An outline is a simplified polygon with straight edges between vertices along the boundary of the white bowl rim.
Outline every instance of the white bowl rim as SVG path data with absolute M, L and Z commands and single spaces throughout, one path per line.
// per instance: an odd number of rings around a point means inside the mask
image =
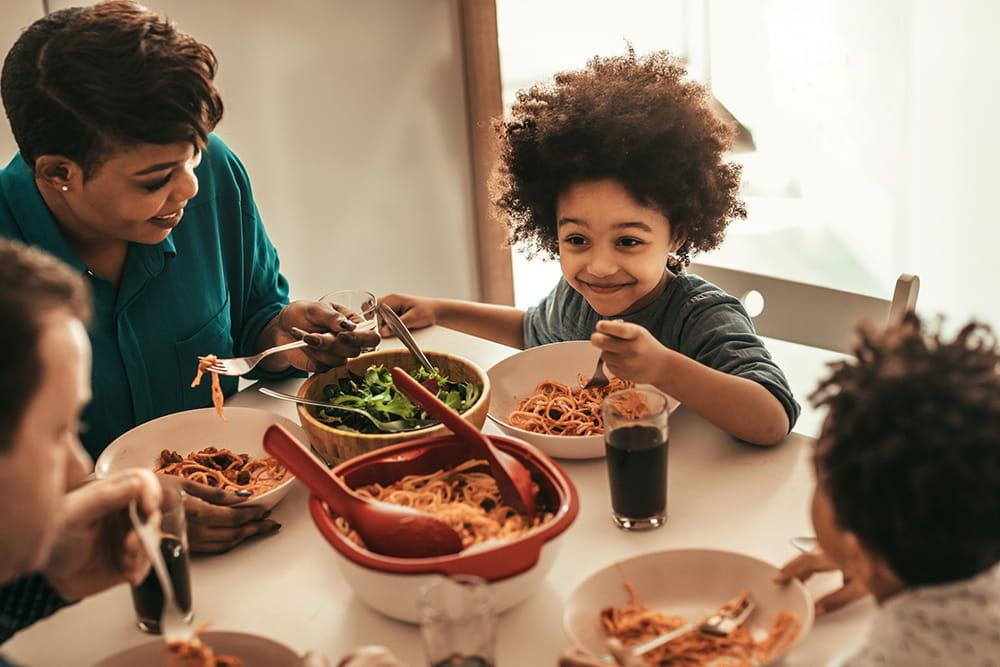
M 152 429 L 160 423 L 168 420 L 175 419 L 180 415 L 192 415 L 204 413 L 217 414 L 214 407 L 206 407 L 180 411 L 161 416 L 136 426 L 115 438 L 100 454 L 94 464 L 94 475 L 99 479 L 106 478 L 111 471 L 107 470 L 108 466 L 106 454 L 123 438 L 138 431 Z M 273 418 L 274 422 L 286 427 L 291 424 L 294 428 L 293 433 L 298 439 L 305 435 L 301 426 L 289 418 L 266 409 L 246 406 L 233 406 L 224 408 L 226 415 L 239 414 L 249 414 L 268 415 Z M 286 478 L 276 486 L 263 493 L 236 504 L 235 506 L 255 504 L 259 504 L 264 499 L 283 491 L 297 479 L 289 470 Z M 200 450 L 192 448 L 192 452 Z
M 524 434 L 517 436 L 523 438 L 525 435 L 529 437 L 554 438 L 561 442 L 569 443 L 583 441 L 592 442 L 596 439 L 603 439 L 603 434 L 583 435 L 559 435 L 543 433 L 531 432 L 512 425 L 506 420 L 494 415 L 493 410 L 494 403 L 492 401 L 487 416 L 489 420 L 518 434 Z M 536 346 L 519 351 L 499 361 L 486 370 L 487 376 L 492 371 L 507 362 L 523 354 L 548 348 L 549 349 L 562 346 L 570 346 L 591 345 L 588 340 L 577 340 L 573 341 L 560 341 Z
M 634 561 L 651 558 L 659 558 L 670 555 L 679 554 L 701 555 L 712 554 L 749 560 L 778 572 L 780 568 L 763 559 L 744 552 L 713 548 L 683 547 L 679 548 L 654 550 L 618 559 L 592 572 L 577 583 L 564 600 L 564 607 L 562 617 L 563 630 L 572 641 L 576 641 L 571 622 L 571 608 L 569 603 L 580 589 L 599 576 L 610 570 L 624 566 Z M 805 585 L 797 579 L 793 579 L 784 586 L 794 588 L 805 600 L 806 615 L 801 619 L 801 625 L 798 634 L 784 655 L 785 655 L 809 633 L 815 620 L 814 606 L 811 595 Z

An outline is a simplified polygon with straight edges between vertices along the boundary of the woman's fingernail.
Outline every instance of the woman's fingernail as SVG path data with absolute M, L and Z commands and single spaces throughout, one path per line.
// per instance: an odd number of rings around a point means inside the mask
M 235 495 L 241 497 L 248 497 L 252 496 L 252 491 L 245 489 L 240 489 L 234 492 Z
M 357 327 L 355 323 L 347 319 L 343 319 L 340 324 L 341 328 L 347 330 L 353 330 Z
M 314 347 L 322 347 L 322 337 L 316 334 L 310 333 L 302 335 L 302 340 L 304 340 L 309 346 Z
M 304 331 L 296 327 L 292 327 L 290 330 L 291 335 L 295 338 L 299 340 L 303 339 L 306 334 Z
M 272 522 L 272 525 L 263 533 L 266 535 L 274 534 L 280 530 L 283 525 L 277 522 Z

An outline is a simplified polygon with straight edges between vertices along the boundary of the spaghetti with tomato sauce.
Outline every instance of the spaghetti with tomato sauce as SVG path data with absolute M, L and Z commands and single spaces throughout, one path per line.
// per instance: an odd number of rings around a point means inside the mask
M 423 511 L 443 521 L 456 530 L 460 537 L 464 548 L 490 540 L 514 540 L 551 520 L 554 514 L 540 511 L 534 519 L 521 514 L 503 502 L 495 479 L 488 472 L 489 468 L 486 460 L 469 460 L 454 467 L 423 475 L 408 475 L 388 486 L 374 484 L 354 489 L 358 495 Z M 346 520 L 338 516 L 335 520 L 336 527 L 358 546 L 364 547 L 364 543 Z

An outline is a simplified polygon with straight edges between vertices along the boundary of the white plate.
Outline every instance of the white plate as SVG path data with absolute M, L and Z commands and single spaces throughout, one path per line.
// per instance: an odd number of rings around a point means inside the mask
M 798 580 L 782 587 L 772 581 L 779 569 L 768 563 L 744 554 L 706 549 L 688 549 L 653 552 L 629 559 L 607 567 L 590 576 L 573 591 L 566 604 L 563 620 L 565 629 L 572 641 L 596 655 L 604 653 L 607 636 L 599 620 L 600 611 L 612 605 L 623 605 L 629 600 L 623 581 L 629 581 L 635 586 L 641 605 L 690 620 L 701 619 L 743 591 L 749 591 L 757 605 L 749 620 L 751 628 L 769 628 L 778 612 L 788 610 L 798 615 L 802 625 L 792 647 L 807 634 L 813 622 L 813 603 L 804 586 Z
M 586 459 L 606 456 L 603 435 L 581 436 L 563 436 L 533 433 L 510 425 L 506 420 L 516 408 L 518 401 L 532 395 L 536 386 L 544 380 L 552 380 L 571 386 L 578 386 L 580 375 L 588 377 L 594 372 L 600 352 L 588 341 L 570 341 L 550 344 L 527 349 L 499 362 L 487 371 L 492 386 L 492 395 L 488 417 L 507 435 L 527 441 L 552 457 L 568 459 Z M 672 412 L 679 404 L 668 396 L 668 409 Z
M 301 664 L 301 658 L 289 647 L 276 641 L 255 635 L 233 632 L 210 631 L 201 634 L 201 640 L 217 654 L 236 657 L 243 661 L 245 667 L 296 667 Z M 165 645 L 162 639 L 156 639 L 120 652 L 97 663 L 94 667 L 134 667 L 138 665 L 148 665 L 152 666 L 165 664 Z
M 282 416 L 264 410 L 242 407 L 226 407 L 225 412 L 228 421 L 222 421 L 213 408 L 196 409 L 167 415 L 137 426 L 116 439 L 102 453 L 94 466 L 97 477 L 106 477 L 125 468 L 134 467 L 155 468 L 162 449 L 170 449 L 184 455 L 212 446 L 240 453 L 246 453 L 255 458 L 267 457 L 262 445 L 264 431 L 272 424 L 281 424 L 294 436 L 304 442 L 308 441 L 306 434 L 298 424 Z M 250 499 L 245 503 L 272 508 L 287 494 L 295 477 L 289 474 L 283 482 L 273 489 Z

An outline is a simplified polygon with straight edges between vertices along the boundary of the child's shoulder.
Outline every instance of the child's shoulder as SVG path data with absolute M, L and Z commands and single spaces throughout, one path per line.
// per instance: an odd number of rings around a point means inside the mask
M 740 301 L 719 287 L 698 275 L 690 273 L 681 273 L 672 278 L 670 291 L 674 292 L 673 296 L 682 308 L 693 309 L 709 307 L 724 304 L 741 306 Z

